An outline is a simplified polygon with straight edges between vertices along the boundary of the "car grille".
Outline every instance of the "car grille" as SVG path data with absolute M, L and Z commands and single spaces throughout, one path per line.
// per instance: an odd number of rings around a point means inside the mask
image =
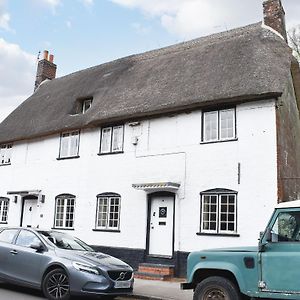
M 108 274 L 111 279 L 117 281 L 123 281 L 130 280 L 132 276 L 132 272 L 130 271 L 108 271 Z

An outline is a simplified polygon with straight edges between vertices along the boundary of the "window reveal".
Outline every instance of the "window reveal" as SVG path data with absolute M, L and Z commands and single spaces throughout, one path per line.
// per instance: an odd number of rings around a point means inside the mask
M 108 127 L 102 128 L 101 133 L 101 138 L 100 153 L 113 153 L 122 152 L 123 150 L 124 125 L 118 125 L 120 126 Z
M 110 195 L 104 196 L 98 195 L 97 200 L 97 204 L 96 225 L 96 229 L 108 229 L 117 230 L 119 229 L 120 209 L 120 200 L 121 200 L 120 196 Z
M 82 104 L 82 113 L 84 114 L 92 105 L 92 99 L 87 99 L 83 101 Z
M 202 124 L 203 128 L 203 132 L 202 141 L 205 142 L 222 141 L 236 138 L 236 130 L 235 109 L 227 109 L 225 110 L 211 111 L 203 113 L 203 120 Z
M 74 226 L 74 222 L 75 202 L 75 196 L 69 195 L 63 195 L 56 197 L 55 212 L 55 216 L 54 227 L 57 228 L 73 228 Z
M 0 223 L 7 223 L 8 214 L 9 200 L 8 198 L 0 197 Z
M 201 232 L 208 233 L 236 233 L 237 229 L 236 222 L 236 213 L 237 215 L 236 206 L 236 194 L 208 194 L 206 195 L 202 195 L 201 204 Z
M 69 157 L 73 157 L 78 156 L 79 150 L 79 131 L 75 131 L 71 132 L 63 133 L 61 134 L 60 149 L 60 153 L 59 157 L 62 158 Z
M 12 146 L 12 144 L 2 144 L 0 147 L 0 165 L 4 165 L 12 163 L 11 162 Z

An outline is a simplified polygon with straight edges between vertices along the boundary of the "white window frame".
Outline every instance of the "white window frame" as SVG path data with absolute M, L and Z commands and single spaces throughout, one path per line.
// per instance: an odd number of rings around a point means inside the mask
M 80 131 L 78 130 L 74 130 L 76 131 L 65 132 L 61 134 L 60 141 L 59 158 L 65 158 L 74 157 L 78 157 L 79 153 L 80 133 Z M 73 147 L 73 143 L 75 140 L 75 147 Z M 64 147 L 66 147 L 66 151 L 64 151 Z
M 122 153 L 123 152 L 124 142 L 124 125 L 119 125 L 115 126 L 105 127 L 101 128 L 100 151 L 100 154 L 118 153 Z M 119 132 L 119 136 L 116 136 L 117 132 Z
M 230 108 L 228 109 L 217 110 L 211 111 L 204 111 L 202 114 L 202 142 L 213 142 L 231 140 L 236 139 L 236 109 L 234 108 Z M 226 113 L 228 112 L 232 112 L 232 136 L 228 136 L 224 137 L 221 136 L 222 130 L 221 125 L 222 127 L 221 117 L 222 113 Z M 206 116 L 210 115 L 214 115 L 212 114 L 217 114 L 216 123 L 216 127 L 217 133 L 215 138 L 211 138 L 207 135 L 206 128 Z
M 95 229 L 102 230 L 108 230 L 119 231 L 120 226 L 120 222 L 121 200 L 121 195 L 112 193 L 114 194 L 103 193 L 105 194 L 101 194 L 97 195 L 96 218 Z M 100 209 L 101 207 L 101 201 L 102 201 L 105 200 L 107 201 L 106 208 L 106 210 Z M 118 205 L 112 205 L 113 200 L 118 200 Z M 118 222 L 116 226 L 109 224 L 116 222 Z M 116 212 L 115 207 L 119 207 L 118 208 Z M 104 221 L 104 225 L 100 224 Z
M 54 224 L 54 228 L 67 229 L 74 229 L 75 211 L 76 198 L 74 195 L 68 194 L 61 194 L 63 195 L 58 195 L 55 199 L 55 207 Z M 74 208 L 70 211 L 68 211 L 67 207 L 68 208 Z M 72 221 L 72 225 L 68 224 Z M 59 208 L 63 208 L 60 211 Z
M 9 205 L 9 198 L 4 197 L 0 197 L 0 224 L 7 224 L 8 215 Z
M 203 193 L 201 196 L 201 210 L 200 231 L 201 233 L 214 234 L 236 234 L 237 232 L 237 194 L 235 193 Z M 207 213 L 207 211 L 204 211 L 204 206 L 205 208 L 204 201 L 205 197 L 216 197 L 216 212 L 214 212 L 208 211 L 209 215 L 209 219 L 210 221 L 210 216 L 212 213 L 216 213 L 216 229 L 212 230 L 213 229 L 206 229 L 204 228 L 204 224 L 206 220 L 204 220 L 204 213 Z M 222 202 L 222 197 L 227 197 L 227 201 L 229 198 L 229 196 L 234 197 L 234 211 L 230 213 L 227 206 L 227 211 L 226 213 L 227 217 L 227 221 L 223 221 L 221 218 L 221 214 L 224 214 L 221 210 Z M 233 230 L 224 230 L 220 227 L 222 223 L 226 223 L 228 229 L 228 223 L 232 224 L 232 222 L 234 226 Z M 228 215 L 232 215 L 234 216 L 233 221 L 228 220 Z M 228 205 L 228 200 L 227 203 Z
M 82 106 L 82 113 L 84 114 L 92 105 L 92 99 L 85 99 L 84 101 L 83 99 Z
M 4 144 L 0 145 L 0 165 L 7 165 L 11 164 L 12 148 L 12 143 L 8 143 L 10 144 Z

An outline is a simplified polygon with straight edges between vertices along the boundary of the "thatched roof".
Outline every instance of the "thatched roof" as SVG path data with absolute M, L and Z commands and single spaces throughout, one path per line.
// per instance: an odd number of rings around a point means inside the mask
M 161 49 L 127 57 L 74 73 L 42 84 L 35 93 L 24 102 L 0 124 L 0 142 L 5 142 L 32 138 L 72 129 L 77 129 L 115 122 L 129 120 L 185 110 L 190 110 L 210 105 L 217 105 L 221 103 L 250 101 L 278 96 L 283 92 L 290 74 L 291 62 L 291 51 L 283 40 L 278 36 L 258 23 L 226 32 L 205 37 Z M 93 97 L 92 107 L 84 114 L 76 114 L 76 108 L 80 99 Z

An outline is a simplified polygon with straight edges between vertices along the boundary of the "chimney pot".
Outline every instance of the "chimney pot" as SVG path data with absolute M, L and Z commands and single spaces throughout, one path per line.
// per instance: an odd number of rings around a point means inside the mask
M 46 60 L 48 60 L 48 56 L 49 52 L 46 50 L 44 50 L 44 57 L 42 57 Z
M 48 61 L 48 58 L 49 52 L 46 50 L 45 49 L 43 59 L 38 62 L 36 77 L 34 90 L 36 90 L 43 81 L 49 79 L 47 80 L 51 80 L 54 79 L 56 75 L 56 71 L 57 67 L 53 62 L 54 58 L 54 55 L 51 54 Z
M 49 60 L 52 64 L 54 60 L 54 55 L 52 54 L 50 54 L 49 59 Z

